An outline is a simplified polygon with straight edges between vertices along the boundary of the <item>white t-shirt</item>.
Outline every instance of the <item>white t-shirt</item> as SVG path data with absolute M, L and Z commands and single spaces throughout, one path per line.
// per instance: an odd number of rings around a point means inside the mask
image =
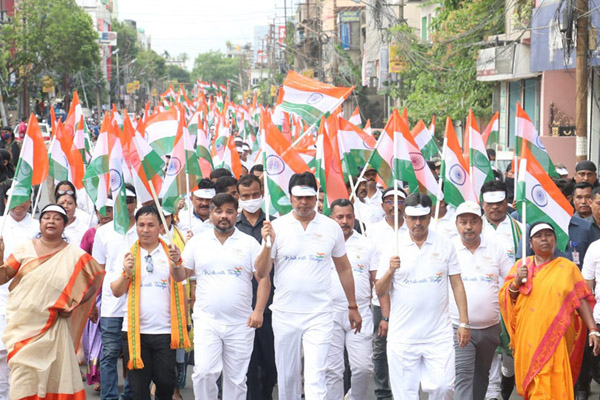
M 366 225 L 369 226 L 378 222 L 381 221 L 384 216 L 384 213 L 380 203 L 378 206 L 371 203 L 364 203 L 357 199 L 354 203 L 355 213 L 356 218 L 358 219 Z
M 370 271 L 376 271 L 376 266 L 372 264 L 373 252 L 373 248 L 371 242 L 354 230 L 352 234 L 345 242 L 348 258 L 351 264 L 354 280 L 356 302 L 360 309 L 370 305 L 371 289 Z M 333 306 L 334 311 L 348 311 L 348 302 L 335 266 L 332 270 L 332 283 L 331 287 Z
M 372 197 L 366 196 L 365 199 L 365 203 L 381 208 L 382 198 L 383 193 L 382 192 L 378 187 Z
M 588 248 L 583 262 L 582 273 L 584 280 L 595 280 L 595 286 L 594 290 L 596 301 L 593 312 L 593 316 L 596 323 L 600 323 L 600 247 L 600 240 L 595 240 Z
M 177 226 L 185 233 L 191 230 L 195 236 L 207 230 L 212 230 L 212 225 L 209 218 L 203 221 L 192 212 L 186 211 L 181 211 L 179 215 L 180 217 L 180 221 Z M 191 213 L 191 219 L 189 218 Z
M 394 234 L 394 227 L 390 225 L 384 217 L 382 220 L 375 224 L 371 225 L 367 231 L 367 238 L 372 242 L 373 253 L 372 264 L 374 265 L 373 269 L 376 270 L 380 267 L 380 259 L 381 253 L 385 246 L 394 246 L 393 240 Z M 371 301 L 374 306 L 381 306 L 377 296 L 375 287 L 373 287 Z M 399 237 L 402 233 L 407 232 L 406 224 L 403 220 L 403 224 L 399 228 L 398 233 Z M 389 269 L 389 260 L 385 269 Z
M 133 244 L 138 240 L 137 232 L 135 223 L 125 236 L 115 232 L 113 223 L 111 222 L 97 228 L 92 251 L 92 256 L 100 264 L 104 264 L 106 273 L 104 279 L 102 289 L 102 298 L 101 317 L 123 317 L 125 314 L 126 301 L 124 296 L 117 298 L 112 294 L 112 290 L 109 285 L 118 278 L 123 270 L 123 257 L 119 258 L 122 251 L 128 252 Z
M 504 279 L 514 265 L 501 247 L 482 235 L 479 247 L 472 254 L 464 245 L 459 237 L 454 238 L 453 242 L 461 269 L 461 276 L 466 294 L 468 307 L 469 323 L 473 329 L 484 329 L 500 323 L 500 313 L 498 293 Z M 454 325 L 459 325 L 459 316 L 453 292 L 449 290 L 450 297 L 449 302 L 451 320 Z
M 90 227 L 90 219 L 88 214 L 82 212 L 83 217 L 78 217 L 76 211 L 76 217 L 74 222 L 66 227 L 64 231 L 63 235 L 68 241 L 68 243 L 72 244 L 77 247 L 80 247 L 82 238 L 85 233 Z
M 233 234 L 224 241 L 223 245 L 217 238 L 212 228 L 192 237 L 185 247 L 182 256 L 185 268 L 193 270 L 196 278 L 196 299 L 194 307 L 194 316 L 203 315 L 224 324 L 233 325 L 246 323 L 252 311 L 252 279 L 254 271 L 254 263 L 261 250 L 260 244 L 252 237 L 241 232 L 236 228 Z
M 439 218 L 435 227 L 435 231 L 439 234 L 449 239 L 453 239 L 458 236 L 456 225 L 456 220 L 455 213 L 454 209 L 448 206 L 446 214 L 441 218 Z
M 293 211 L 271 222 L 276 236 L 272 247 L 271 256 L 274 260 L 274 283 L 275 289 L 272 310 L 300 313 L 313 313 L 328 312 L 332 310 L 331 289 L 331 270 L 334 266 L 332 257 L 341 257 L 346 254 L 346 248 L 343 233 L 340 226 L 336 222 L 329 218 L 317 213 L 304 230 L 301 222 L 296 219 Z
M 484 215 L 483 220 L 483 228 L 482 235 L 486 235 L 491 240 L 493 240 L 503 248 L 513 263 L 515 262 L 515 256 L 516 252 L 515 243 L 513 236 L 511 218 L 508 214 L 505 219 L 495 228 Z
M 4 254 L 4 261 L 6 261 L 12 253 L 14 249 L 25 241 L 34 238 L 39 232 L 39 221 L 33 219 L 31 215 L 27 214 L 22 220 L 18 222 L 8 213 L 6 217 L 0 217 L 0 227 L 3 222 L 3 218 L 7 218 L 4 227 L 3 239 L 5 247 Z M 9 292 L 8 288 L 10 284 L 10 281 L 0 286 L 0 315 L 5 315 L 6 302 Z
M 141 277 L 140 292 L 140 334 L 171 334 L 170 305 L 170 264 L 168 256 L 159 242 L 159 245 L 149 253 L 149 252 L 140 246 Z M 126 306 L 122 330 L 128 332 L 128 311 Z M 152 259 L 153 271 L 148 273 L 146 258 L 149 254 Z M 122 249 L 118 258 L 123 259 L 130 249 Z M 120 298 L 125 298 L 125 304 L 128 304 L 129 291 L 128 293 Z
M 452 340 L 453 333 L 449 313 L 449 276 L 461 273 L 454 247 L 451 241 L 429 230 L 427 239 L 422 245 L 420 249 L 411 239 L 408 232 L 404 232 L 400 238 L 399 251 L 401 266 L 394 274 L 390 294 L 391 309 L 388 336 L 388 342 L 408 344 L 438 342 L 444 340 Z M 380 279 L 389 269 L 389 261 L 394 251 L 393 246 L 385 246 L 381 255 L 377 278 Z

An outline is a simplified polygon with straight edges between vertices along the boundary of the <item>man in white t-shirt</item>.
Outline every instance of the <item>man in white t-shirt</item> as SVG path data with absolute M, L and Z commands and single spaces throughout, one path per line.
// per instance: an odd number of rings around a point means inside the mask
M 389 383 L 389 376 L 387 356 L 387 335 L 390 310 L 390 304 L 389 293 L 379 298 L 373 286 L 371 304 L 374 328 L 373 346 L 373 352 L 375 395 L 377 400 L 392 400 L 392 395 Z M 408 231 L 404 222 L 404 202 L 406 198 L 406 194 L 402 189 L 390 187 L 383 192 L 380 206 L 384 213 L 384 219 L 370 226 L 367 233 L 374 250 L 372 263 L 375 271 L 380 264 L 379 260 L 384 243 L 394 236 L 394 219 L 395 211 L 394 202 L 397 197 L 398 223 L 398 234 Z
M 210 212 L 209 208 L 211 199 L 216 195 L 214 182 L 213 184 L 209 178 L 203 178 L 198 183 L 198 188 L 191 195 L 191 201 L 193 209 L 192 213 L 186 212 L 179 212 L 180 220 L 178 225 L 181 230 L 186 233 L 186 237 L 190 232 L 193 234 L 198 234 L 211 228 L 209 218 Z
M 367 398 L 367 392 L 373 372 L 372 349 L 373 328 L 372 315 L 370 308 L 371 289 L 375 279 L 376 267 L 372 264 L 373 250 L 371 242 L 353 229 L 355 220 L 353 204 L 349 200 L 343 199 L 336 199 L 330 206 L 331 218 L 339 224 L 344 235 L 347 253 L 352 267 L 355 287 L 355 295 L 363 323 L 361 333 L 356 333 L 351 329 L 347 314 L 348 303 L 336 270 L 332 269 L 332 275 L 331 294 L 333 302 L 333 320 L 334 324 L 331 343 L 328 356 L 326 377 L 327 387 L 327 399 L 338 400 L 344 398 L 344 347 L 347 351 L 351 374 L 351 388 L 347 398 L 353 400 L 363 400 Z
M 0 218 L 0 226 L 3 226 L 2 240 L 5 247 L 4 253 L 5 259 L 1 261 L 5 262 L 12 253 L 15 248 L 24 241 L 34 238 L 39 231 L 39 222 L 33 219 L 29 211 L 31 204 L 31 200 L 26 200 L 25 202 L 9 210 L 6 216 Z M 0 286 L 0 400 L 8 400 L 9 396 L 9 370 L 7 362 L 7 351 L 5 346 L 1 339 L 6 324 L 5 317 L 5 310 L 11 281 Z M 6 192 L 6 196 L 3 200 L 6 204 L 11 188 Z
M 360 179 L 355 182 L 355 193 L 354 202 L 355 216 L 360 222 L 368 227 L 382 220 L 384 213 L 380 204 L 366 203 L 367 191 L 367 181 L 363 178 Z
M 317 197 L 317 184 L 313 174 L 307 172 L 291 176 L 289 190 L 293 211 L 270 223 L 264 222 L 262 233 L 264 238 L 270 235 L 272 242 L 271 257 L 275 264 L 274 281 L 275 289 L 272 307 L 272 322 L 275 341 L 275 354 L 278 377 L 278 391 L 280 400 L 300 399 L 302 394 L 301 365 L 302 349 L 304 353 L 304 393 L 307 399 L 322 400 L 326 398 L 325 372 L 327 365 L 327 356 L 332 336 L 333 323 L 331 291 L 331 269 L 335 266 L 348 302 L 350 326 L 356 333 L 361 331 L 361 319 L 355 298 L 354 283 L 351 266 L 347 256 L 343 232 L 339 225 L 331 219 L 315 212 Z M 268 276 L 270 269 L 269 265 L 262 267 L 257 266 L 257 272 L 260 277 Z
M 444 199 L 441 199 L 439 208 L 438 219 L 435 224 L 434 230 L 435 228 L 436 233 L 449 239 L 455 239 L 458 235 L 455 223 L 455 213 L 453 208 L 448 206 Z M 435 218 L 435 214 L 431 215 Z
M 125 311 L 125 297 L 118 298 L 113 295 L 110 283 L 121 274 L 123 267 L 123 258 L 118 259 L 123 250 L 129 249 L 138 238 L 135 226 L 135 210 L 137 202 L 135 191 L 132 185 L 126 184 L 126 197 L 129 220 L 129 228 L 125 235 L 115 232 L 113 223 L 108 223 L 98 228 L 94 240 L 92 251 L 93 258 L 104 267 L 106 274 L 103 282 L 102 293 L 102 304 L 100 308 L 100 326 L 102 342 L 102 354 L 100 362 L 101 387 L 100 396 L 102 400 L 119 400 L 117 364 L 122 350 L 122 328 Z M 120 400 L 130 400 L 132 397 L 128 379 L 126 378 Z
M 239 201 L 228 193 L 220 193 L 211 200 L 210 216 L 214 228 L 195 235 L 187 244 L 183 253 L 184 269 L 175 271 L 174 278 L 180 281 L 195 274 L 196 280 L 196 297 L 193 314 L 194 320 L 194 349 L 195 359 L 192 379 L 196 400 L 216 399 L 218 391 L 216 381 L 223 372 L 223 399 L 245 399 L 247 391 L 246 376 L 253 348 L 254 338 L 254 330 L 262 326 L 264 309 L 269 296 L 270 286 L 269 276 L 259 277 L 255 272 L 255 267 L 261 266 L 265 270 L 270 262 L 270 250 L 265 247 L 261 250 L 261 246 L 254 238 L 239 231 L 235 226 Z M 254 275 L 258 282 L 256 306 L 252 311 L 252 279 Z
M 464 399 L 484 400 L 488 385 L 489 370 L 497 347 L 500 343 L 500 312 L 498 296 L 499 289 L 513 264 L 504 250 L 493 241 L 482 235 L 482 215 L 480 205 L 468 200 L 457 207 L 455 225 L 459 235 L 453 241 L 461 270 L 461 276 L 466 292 L 471 329 L 471 338 L 467 345 L 462 349 L 455 340 L 456 362 L 456 377 L 455 398 Z M 452 291 L 450 294 L 450 314 L 452 323 L 456 332 L 459 322 L 459 315 Z
M 181 291 L 180 297 L 171 293 L 170 275 L 177 269 L 181 269 L 181 251 L 173 244 L 167 245 L 158 238 L 163 227 L 159 213 L 154 205 L 140 207 L 135 215 L 136 229 L 139 240 L 132 244 L 132 248 L 122 250 L 118 258 L 122 260 L 122 273 L 110 283 L 113 295 L 118 298 L 125 298 L 127 306 L 123 323 L 123 332 L 125 361 L 129 364 L 128 375 L 134 399 L 150 399 L 150 382 L 154 383 L 156 388 L 155 395 L 156 400 L 171 400 L 175 386 L 175 349 L 171 349 L 171 343 L 179 343 L 179 347 L 183 347 L 183 336 L 187 335 L 186 312 L 186 304 L 182 301 L 179 307 L 171 307 L 173 295 L 175 304 L 184 299 L 183 288 L 179 285 L 175 285 L 176 289 Z M 179 315 L 181 327 L 172 327 L 172 313 Z M 133 290 L 140 290 L 136 295 Z M 173 331 L 178 333 L 173 337 Z M 139 349 L 136 343 L 139 339 Z M 137 300 L 139 305 L 134 305 Z
M 387 346 L 387 351 L 392 391 L 395 399 L 419 399 L 419 385 L 429 396 L 429 400 L 448 400 L 454 398 L 455 358 L 452 327 L 449 310 L 449 281 L 454 294 L 459 312 L 458 343 L 463 348 L 470 339 L 466 296 L 454 247 L 449 240 L 428 229 L 431 218 L 431 200 L 426 194 L 414 193 L 407 197 L 404 209 L 408 231 L 400 236 L 399 244 L 396 249 L 393 239 L 387 242 L 381 256 L 376 285 L 378 295 L 390 294 L 391 307 Z

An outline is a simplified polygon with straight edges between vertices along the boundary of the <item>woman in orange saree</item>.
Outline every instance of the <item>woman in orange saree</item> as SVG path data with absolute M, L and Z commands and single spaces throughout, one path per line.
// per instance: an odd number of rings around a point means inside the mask
M 589 341 L 595 355 L 600 353 L 600 334 L 594 322 L 591 310 L 595 302 L 594 298 L 576 265 L 567 259 L 554 256 L 556 237 L 554 229 L 549 223 L 535 223 L 530 230 L 530 244 L 535 255 L 519 261 L 515 264 L 507 277 L 499 294 L 501 312 L 511 339 L 515 365 L 516 386 L 518 393 L 526 399 L 574 399 L 573 385 L 579 373 L 586 337 L 586 327 L 590 330 Z
M 104 275 L 102 268 L 86 253 L 76 246 L 63 241 L 62 236 L 66 220 L 66 212 L 59 205 L 47 205 L 40 214 L 41 237 L 25 242 L 17 247 L 0 270 L 0 284 L 11 280 L 6 311 L 7 324 L 3 337 L 8 353 L 10 392 L 10 400 L 26 399 L 31 400 L 45 399 L 54 400 L 86 399 L 75 351 Z M 0 251 L 5 250 L 0 243 Z

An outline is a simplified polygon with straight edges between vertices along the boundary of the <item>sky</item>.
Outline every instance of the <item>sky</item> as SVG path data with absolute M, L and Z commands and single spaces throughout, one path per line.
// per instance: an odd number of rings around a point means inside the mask
M 188 54 L 187 70 L 192 70 L 193 61 L 198 54 L 212 50 L 225 50 L 227 41 L 237 44 L 253 43 L 254 26 L 266 26 L 277 16 L 277 23 L 283 24 L 284 0 L 168 0 L 164 1 L 150 0 L 118 0 L 118 20 L 135 19 L 138 28 L 143 28 L 147 34 L 151 36 L 151 48 L 159 54 L 166 50 L 170 55 L 175 56 L 184 53 Z M 298 3 L 294 0 L 287 0 L 288 14 L 292 13 L 291 2 Z

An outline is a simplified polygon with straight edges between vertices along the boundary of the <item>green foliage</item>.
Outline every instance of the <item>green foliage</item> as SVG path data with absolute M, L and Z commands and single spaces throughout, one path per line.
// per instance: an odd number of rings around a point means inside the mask
M 32 81 L 40 81 L 42 74 L 61 78 L 66 84 L 74 73 L 99 63 L 99 50 L 96 42 L 97 36 L 90 17 L 72 0 L 23 0 L 15 7 L 15 16 L 7 23 L 2 26 L 0 33 L 0 73 L 5 83 L 11 75 L 15 78 L 15 84 L 7 89 L 8 97 L 12 98 L 23 89 L 24 83 Z
M 428 122 L 433 114 L 442 120 L 449 115 L 453 120 L 466 118 L 468 108 L 472 108 L 476 116 L 488 115 L 491 111 L 491 103 L 492 83 L 476 81 L 476 68 L 477 52 L 481 47 L 481 43 L 489 35 L 502 33 L 504 17 L 504 2 L 500 0 L 444 0 L 437 16 L 432 20 L 430 36 L 431 43 L 422 43 L 407 25 L 399 25 L 391 28 L 391 34 L 401 47 L 401 53 L 406 65 L 405 71 L 400 74 L 402 83 L 390 90 L 391 96 L 404 100 L 412 125 L 420 118 Z
M 167 74 L 170 81 L 174 80 L 181 84 L 191 83 L 190 72 L 176 65 L 167 65 Z
M 194 65 L 192 73 L 192 77 L 194 80 L 198 78 L 203 81 L 212 82 L 219 84 L 226 84 L 228 79 L 236 79 L 238 75 L 238 61 L 233 58 L 229 58 L 220 51 L 211 51 L 199 54 L 194 61 Z

